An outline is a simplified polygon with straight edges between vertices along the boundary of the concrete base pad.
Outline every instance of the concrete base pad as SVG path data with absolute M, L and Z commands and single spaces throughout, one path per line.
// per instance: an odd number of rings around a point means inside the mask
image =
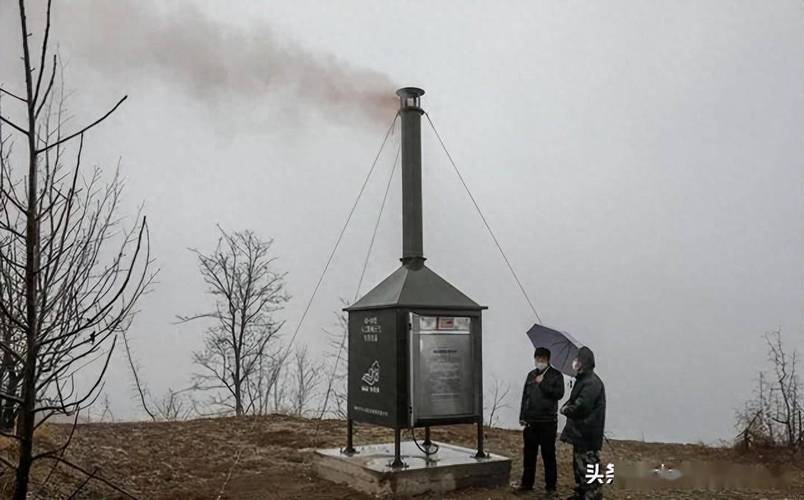
M 345 484 L 356 490 L 376 496 L 397 495 L 413 495 L 429 492 L 445 492 L 467 487 L 498 487 L 508 485 L 511 466 L 510 458 L 488 453 L 488 458 L 475 458 L 475 450 L 437 442 L 439 450 L 428 457 L 410 440 L 401 443 L 401 452 L 405 467 L 396 469 L 389 467 L 394 457 L 394 443 L 356 447 L 357 453 L 350 456 L 342 454 L 338 448 L 315 450 L 313 465 L 318 475 L 326 480 Z

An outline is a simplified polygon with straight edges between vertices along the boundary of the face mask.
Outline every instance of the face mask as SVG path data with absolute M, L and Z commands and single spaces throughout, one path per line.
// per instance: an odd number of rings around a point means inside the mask
M 546 363 L 536 361 L 535 364 L 536 369 L 543 371 L 547 368 L 548 364 Z
M 580 362 L 578 360 L 574 360 L 572 364 L 572 369 L 577 372 L 576 373 L 580 370 L 581 366 Z

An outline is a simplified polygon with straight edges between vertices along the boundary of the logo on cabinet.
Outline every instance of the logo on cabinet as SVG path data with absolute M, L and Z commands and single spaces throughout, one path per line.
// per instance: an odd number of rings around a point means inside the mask
M 360 386 L 363 392 L 379 393 L 380 391 L 378 385 L 380 378 L 380 365 L 378 360 L 375 360 L 370 366 L 366 372 L 362 375 L 361 380 L 365 385 Z

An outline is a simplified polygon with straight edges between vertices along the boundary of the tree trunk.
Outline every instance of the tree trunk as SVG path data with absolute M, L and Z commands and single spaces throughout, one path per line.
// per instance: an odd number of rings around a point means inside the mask
M 19 424 L 17 430 L 17 435 L 20 441 L 20 453 L 16 477 L 15 500 L 25 500 L 28 492 L 30 470 L 32 465 L 35 398 L 35 369 L 36 355 L 31 348 L 27 356 L 23 382 L 23 403 L 19 417 Z
M 236 361 L 236 367 L 234 375 L 235 404 L 235 408 L 236 416 L 242 416 L 244 412 L 242 401 L 242 393 L 241 388 L 240 373 L 239 362 Z
M 22 403 L 17 434 L 20 441 L 19 455 L 14 498 L 18 500 L 26 500 L 29 486 L 29 476 L 32 463 L 33 449 L 34 414 L 36 399 L 36 377 L 38 313 L 36 288 L 39 256 L 38 199 L 37 193 L 38 169 L 36 142 L 35 98 L 32 79 L 32 69 L 28 41 L 27 24 L 24 0 L 19 0 L 19 4 L 26 86 L 28 129 L 27 135 L 29 156 L 26 221 L 25 303 L 26 309 L 26 350 L 22 381 Z

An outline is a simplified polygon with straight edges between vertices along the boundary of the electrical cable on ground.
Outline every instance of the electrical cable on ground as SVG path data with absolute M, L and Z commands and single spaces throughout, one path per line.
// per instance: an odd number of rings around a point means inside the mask
M 497 247 L 513 277 L 539 323 L 543 323 L 536 309 L 501 246 L 493 232 L 484 215 L 462 176 L 455 162 L 446 147 L 442 139 L 428 113 L 424 113 L 442 148 L 446 154 L 452 166 L 475 207 L 492 239 Z
M 413 427 L 409 427 L 412 439 L 417 448 L 428 457 L 435 454 L 439 451 L 439 446 L 436 444 L 431 442 L 429 445 L 430 449 L 426 449 L 421 446 L 417 440 L 415 436 L 415 432 Z

